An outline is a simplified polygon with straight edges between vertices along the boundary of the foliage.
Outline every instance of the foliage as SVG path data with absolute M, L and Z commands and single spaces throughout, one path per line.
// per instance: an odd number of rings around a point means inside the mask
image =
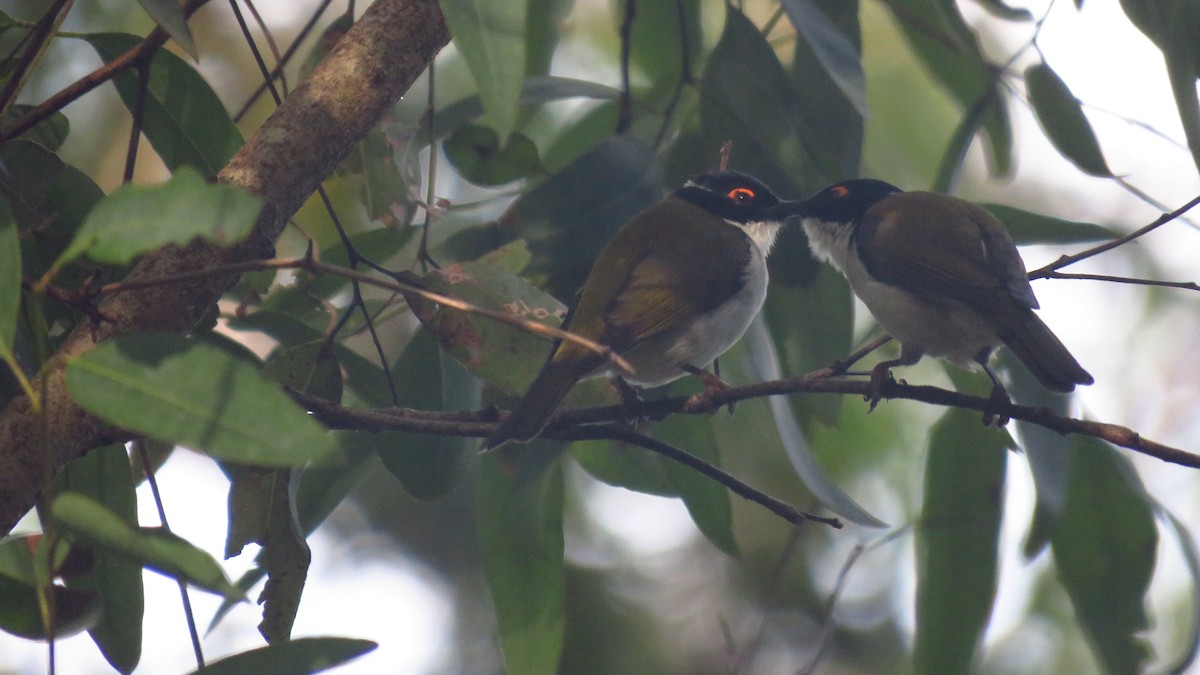
M 831 512 L 851 523 L 844 531 L 809 522 L 792 530 L 707 477 L 639 448 L 608 440 L 544 441 L 475 458 L 474 439 L 488 432 L 488 406 L 510 408 L 550 350 L 546 337 L 429 299 L 429 291 L 556 328 L 600 248 L 626 220 L 692 175 L 717 166 L 724 142 L 733 142 L 729 165 L 760 177 L 786 198 L 801 198 L 840 178 L 873 172 L 865 140 L 871 125 L 898 148 L 922 136 L 894 123 L 868 93 L 878 77 L 863 53 L 880 45 L 905 55 L 931 92 L 928 118 L 954 121 L 916 161 L 924 178 L 882 176 L 907 187 L 955 191 L 980 146 L 992 176 L 1008 177 L 1021 153 L 1012 120 L 1027 103 L 1050 145 L 1083 174 L 1117 182 L 1088 109 L 1037 48 L 1031 12 L 999 1 L 694 0 L 575 3 L 565 0 L 440 0 L 454 47 L 328 178 L 276 244 L 287 264 L 255 264 L 186 337 L 143 325 L 82 355 L 57 353 L 70 331 L 111 320 L 95 310 L 97 297 L 139 291 L 121 284 L 130 266 L 159 246 L 234 245 L 253 237 L 261 197 L 212 180 L 261 123 L 262 103 L 235 120 L 224 83 L 196 61 L 214 40 L 238 40 L 233 24 L 201 29 L 187 18 L 199 3 L 140 0 L 147 15 L 121 23 L 99 10 L 63 22 L 62 2 L 0 15 L 0 186 L 0 403 L 36 402 L 43 377 L 62 377 L 77 405 L 109 426 L 105 442 L 57 473 L 50 457 L 39 471 L 39 532 L 0 539 L 0 630 L 39 641 L 87 630 L 113 669 L 131 673 L 143 654 L 141 623 L 113 619 L 143 616 L 143 567 L 224 597 L 214 624 L 264 578 L 262 634 L 271 645 L 209 664 L 197 672 L 317 672 L 372 650 L 364 639 L 290 637 L 311 564 L 306 540 L 345 499 L 372 500 L 364 486 L 383 476 L 410 496 L 392 507 L 407 526 L 381 525 L 423 557 L 444 534 L 462 550 L 441 572 L 467 588 L 469 576 L 486 579 L 496 640 L 510 673 L 556 673 L 564 666 L 726 673 L 716 660 L 733 654 L 736 667 L 769 673 L 772 658 L 872 672 L 907 662 L 919 673 L 965 672 L 989 662 L 994 605 L 1007 589 L 1002 574 L 1015 447 L 1026 453 L 1036 492 L 1023 555 L 1054 558 L 1030 574 L 1058 595 L 1023 609 L 1084 636 L 1039 655 L 1044 669 L 1085 652 L 1106 672 L 1133 672 L 1196 649 L 1197 621 L 1156 657 L 1145 643 L 1156 557 L 1181 549 L 1197 589 L 1195 548 L 1178 517 L 1152 497 L 1127 454 L 1098 438 L 1063 436 L 1023 422 L 1005 431 L 982 426 L 972 411 L 906 402 L 887 403 L 870 416 L 854 397 L 810 393 L 741 402 L 735 416 L 673 416 L 638 429 L 786 500 Z M 801 229 L 780 236 L 763 318 L 721 362 L 731 383 L 796 376 L 822 368 L 867 340 L 846 282 L 811 258 Z M 687 552 L 701 563 L 638 584 L 693 586 L 708 645 L 664 636 L 686 603 L 660 607 L 621 588 L 621 573 L 589 564 L 573 546 L 599 537 L 586 523 L 588 495 L 597 482 L 681 501 L 705 542 Z M 230 476 L 227 558 L 259 543 L 253 570 L 233 583 L 212 556 L 167 529 L 140 525 L 125 442 L 153 441 L 205 453 Z M 1187 1 L 1123 0 L 1128 19 L 1162 49 L 1186 135 L 1200 168 L 1197 25 Z M 157 25 L 187 54 L 160 49 L 111 75 L 117 96 L 39 112 L 40 92 L 61 90 L 66 67 L 43 52 L 76 47 L 116 65 Z M 1044 214 L 1017 198 L 987 206 L 1009 225 L 1017 242 L 1076 252 L 1119 228 Z M 296 402 L 303 395 L 357 409 L 403 408 L 412 420 L 449 420 L 449 426 L 377 433 L 374 427 L 341 429 Z M 838 599 L 854 566 L 875 559 L 883 582 L 862 592 L 869 620 L 840 624 Z M 134 128 L 124 177 L 85 157 L 114 118 Z M 1025 37 L 1016 54 L 991 54 L 965 10 L 977 5 Z M 803 617 L 811 630 L 775 645 L 726 618 L 769 622 L 782 613 Z M 1006 362 L 1016 402 L 1065 414 L 1069 407 Z M 616 400 L 604 382 L 578 385 L 567 405 L 608 406 Z M 952 370 L 954 389 L 976 393 L 986 384 Z M 947 381 L 934 365 L 904 375 L 913 381 Z M 827 577 L 851 542 L 863 542 L 834 581 Z M 690 394 L 696 385 L 684 379 L 648 396 Z M 915 567 L 915 597 L 897 595 L 901 577 Z M 378 275 L 333 274 L 313 259 Z M 232 61 L 246 84 L 262 81 L 253 67 Z M 296 40 L 316 60 L 330 47 Z M 345 32 L 345 17 L 329 25 L 328 41 Z

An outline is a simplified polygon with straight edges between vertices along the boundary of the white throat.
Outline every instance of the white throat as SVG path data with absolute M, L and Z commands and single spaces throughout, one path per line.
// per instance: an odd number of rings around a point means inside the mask
M 764 257 L 768 255 L 772 249 L 782 223 L 777 221 L 754 221 L 746 223 L 737 223 L 733 221 L 727 221 L 743 230 L 751 239 Z
M 817 218 L 805 217 L 802 221 L 802 225 L 807 235 L 811 251 L 818 259 L 829 263 L 844 274 L 853 266 L 852 261 L 857 258 L 851 249 L 852 245 L 851 238 L 853 227 L 848 224 L 821 220 Z

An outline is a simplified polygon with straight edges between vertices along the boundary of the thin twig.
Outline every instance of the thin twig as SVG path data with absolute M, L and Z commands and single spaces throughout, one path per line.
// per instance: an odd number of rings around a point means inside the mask
M 1043 278 L 1060 279 L 1091 280 L 1125 284 L 1200 291 L 1200 284 L 1193 282 L 1182 282 L 1164 281 L 1098 274 L 1074 273 L 1064 273 L 1052 271 L 1045 274 Z
M 1052 263 L 1029 273 L 1029 279 L 1048 278 L 1051 272 L 1111 250 L 1143 236 L 1156 229 L 1176 219 L 1200 203 L 1200 194 L 1174 211 L 1163 214 L 1153 222 L 1126 235 L 1101 244 L 1070 256 L 1063 256 Z
M 618 116 L 615 133 L 619 135 L 628 131 L 632 124 L 632 96 L 630 76 L 630 65 L 632 45 L 632 28 L 636 13 L 636 0 L 625 0 L 624 7 L 624 12 L 619 34 L 620 38 L 620 62 L 621 90 L 618 109 Z
M 332 4 L 332 0 L 323 0 L 279 59 L 277 64 L 270 74 L 271 79 L 281 78 L 284 90 L 287 91 L 286 82 L 282 79 L 284 69 L 308 35 L 315 27 L 325 10 Z M 259 97 L 268 90 L 268 84 L 264 81 L 251 94 L 239 109 L 232 117 L 235 122 L 240 121 Z

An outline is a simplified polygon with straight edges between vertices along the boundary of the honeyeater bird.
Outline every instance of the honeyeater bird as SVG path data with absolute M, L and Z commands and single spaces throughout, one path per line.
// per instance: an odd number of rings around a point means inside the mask
M 564 322 L 563 329 L 608 346 L 632 365 L 635 373 L 622 375 L 628 383 L 642 387 L 660 386 L 708 365 L 741 337 L 764 302 L 768 278 L 766 260 L 782 222 L 795 211 L 800 202 L 780 201 L 765 184 L 740 172 L 724 171 L 696 176 L 662 200 L 629 219 L 600 252 Z M 522 400 L 481 447 L 485 450 L 510 441 L 527 441 L 537 436 L 568 391 L 583 378 L 619 374 L 605 357 L 570 341 L 559 341 Z M 706 379 L 706 387 L 717 382 Z
M 1051 330 L 1033 311 L 1039 307 L 1017 248 L 1002 223 L 985 208 L 959 198 L 928 192 L 904 192 L 883 180 L 857 179 L 833 184 L 803 203 L 801 218 L 813 253 L 843 272 L 853 290 L 887 332 L 901 343 L 900 357 L 877 364 L 871 374 L 874 404 L 892 366 L 915 364 L 926 353 L 968 368 L 978 363 L 993 381 L 992 400 L 1008 401 L 1007 392 L 987 363 L 995 348 L 1004 343 L 1048 390 L 1070 392 L 1079 384 L 1090 384 L 1094 381 Z

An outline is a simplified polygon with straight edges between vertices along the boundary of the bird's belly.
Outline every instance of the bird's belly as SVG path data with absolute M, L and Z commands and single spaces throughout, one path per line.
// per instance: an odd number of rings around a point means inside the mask
M 949 300 L 939 303 L 922 300 L 909 291 L 876 281 L 858 264 L 847 270 L 847 277 L 854 291 L 886 331 L 908 349 L 948 360 L 964 367 L 970 367 L 981 350 L 998 346 L 1001 341 L 982 316 L 962 304 Z
M 741 291 L 711 312 L 699 315 L 677 327 L 642 343 L 622 354 L 636 370 L 634 375 L 622 375 L 629 383 L 642 387 L 662 386 L 687 374 L 679 368 L 681 364 L 704 368 L 741 338 L 765 300 L 768 277 L 766 264 L 761 254 L 753 255 Z M 605 370 L 606 374 L 616 374 L 610 369 Z

